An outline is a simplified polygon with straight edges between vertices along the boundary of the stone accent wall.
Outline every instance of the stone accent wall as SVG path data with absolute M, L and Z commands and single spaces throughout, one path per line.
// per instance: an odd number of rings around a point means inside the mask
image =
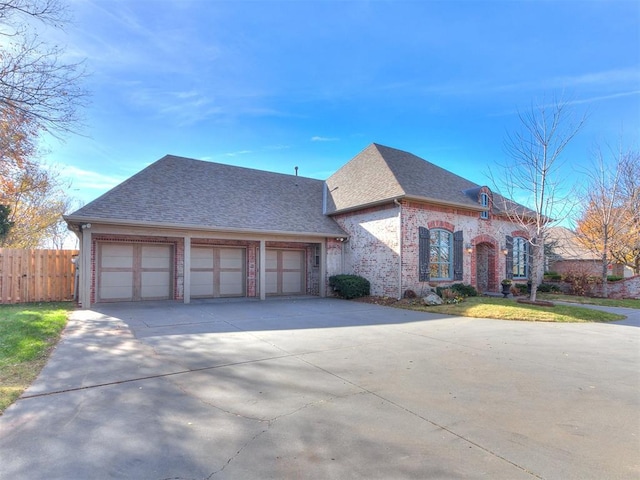
M 607 283 L 608 293 L 608 298 L 623 299 L 640 299 L 640 276 L 635 276 L 621 280 Z M 596 296 L 602 296 L 602 285 L 597 285 L 593 287 L 593 294 Z

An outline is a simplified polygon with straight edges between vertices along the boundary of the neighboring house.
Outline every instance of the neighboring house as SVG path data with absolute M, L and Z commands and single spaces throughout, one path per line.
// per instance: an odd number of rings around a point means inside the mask
M 602 277 L 602 261 L 601 257 L 581 244 L 578 239 L 575 232 L 565 227 L 553 227 L 548 230 L 547 241 L 551 251 L 546 257 L 547 271 L 554 272 L 562 275 L 571 273 L 578 274 L 584 274 Z M 609 275 L 620 276 L 625 276 L 624 266 L 619 264 L 611 264 L 608 269 Z
M 445 285 L 460 282 L 473 285 L 481 291 L 498 292 L 500 280 L 505 277 L 526 280 L 529 272 L 527 234 L 509 221 L 500 205 L 513 204 L 492 192 L 409 153 L 373 143 L 325 181 L 170 156 L 164 157 L 64 219 L 81 240 L 79 298 L 83 308 L 98 302 L 170 299 L 188 301 L 194 298 L 239 297 L 264 298 L 269 295 L 328 295 L 328 276 L 349 272 L 366 277 L 371 283 L 372 294 L 401 297 L 408 288 L 420 294 L 428 284 Z

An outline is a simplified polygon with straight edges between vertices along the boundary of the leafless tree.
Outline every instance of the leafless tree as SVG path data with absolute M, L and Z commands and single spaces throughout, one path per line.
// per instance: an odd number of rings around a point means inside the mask
M 625 151 L 621 146 L 616 149 L 609 148 L 606 156 L 599 147 L 595 150 L 594 160 L 586 172 L 588 180 L 581 195 L 581 213 L 576 230 L 578 241 L 601 258 L 602 270 L 602 297 L 608 297 L 608 269 L 613 254 L 619 255 L 622 250 L 626 252 L 632 239 L 628 234 L 638 220 L 638 210 L 633 211 L 633 194 L 637 195 L 637 177 L 633 187 L 634 177 L 638 175 L 637 156 Z M 634 172 L 633 165 L 634 157 L 636 160 L 636 167 Z
M 69 63 L 63 60 L 64 49 L 56 45 L 50 45 L 40 40 L 37 30 L 38 26 L 61 28 L 68 22 L 68 12 L 61 0 L 6 0 L 0 2 L 0 116 L 6 109 L 21 112 L 38 131 L 46 131 L 57 136 L 73 131 L 78 127 L 80 120 L 79 112 L 86 103 L 87 93 L 81 85 L 85 72 L 83 62 Z
M 576 118 L 567 101 L 555 99 L 551 104 L 533 104 L 529 110 L 519 113 L 520 129 L 507 135 L 504 145 L 509 159 L 507 163 L 501 166 L 501 175 L 496 179 L 492 174 L 499 193 L 504 192 L 501 207 L 510 220 L 528 233 L 528 242 L 530 249 L 529 276 L 532 284 L 530 300 L 535 302 L 537 294 L 537 287 L 542 280 L 544 268 L 544 244 L 549 229 L 568 217 L 574 204 L 574 185 L 571 185 L 562 169 L 566 162 L 563 152 L 567 146 L 578 133 L 584 124 L 586 117 Z M 507 200 L 512 199 L 518 203 Z

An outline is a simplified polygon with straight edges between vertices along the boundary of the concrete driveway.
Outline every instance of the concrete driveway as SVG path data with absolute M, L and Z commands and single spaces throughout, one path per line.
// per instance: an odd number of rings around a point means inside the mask
M 187 305 L 171 303 L 114 305 L 74 313 L 55 353 L 34 385 L 0 419 L 0 479 L 245 479 L 334 478 L 630 479 L 640 477 L 640 320 L 637 310 L 622 324 L 544 324 L 446 317 L 339 300 L 311 299 L 203 303 Z

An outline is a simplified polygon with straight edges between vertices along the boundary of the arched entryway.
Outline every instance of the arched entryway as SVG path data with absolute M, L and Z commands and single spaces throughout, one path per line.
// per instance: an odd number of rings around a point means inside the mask
M 496 275 L 497 271 L 497 250 L 495 244 L 484 242 L 476 244 L 475 253 L 475 274 L 476 288 L 480 293 L 489 292 L 498 292 L 498 280 Z

